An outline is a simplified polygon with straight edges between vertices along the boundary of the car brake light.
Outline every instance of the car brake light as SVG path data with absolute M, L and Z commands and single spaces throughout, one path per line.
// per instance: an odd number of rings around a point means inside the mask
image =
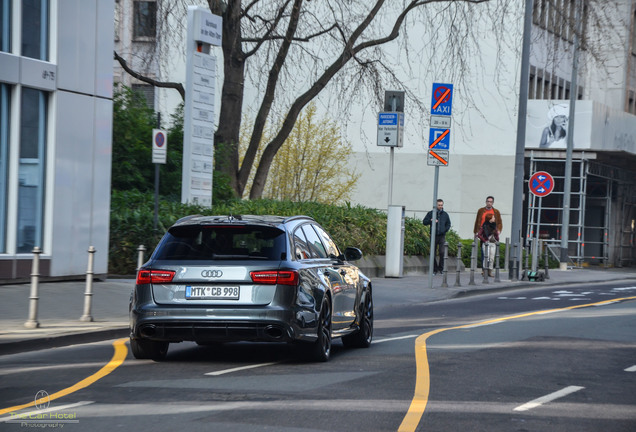
M 165 270 L 140 270 L 137 275 L 136 284 L 161 283 L 167 283 L 172 281 L 176 273 L 175 271 Z
M 273 284 L 290 285 L 294 285 L 294 286 L 298 284 L 299 277 L 297 271 L 255 271 L 250 273 L 253 282 L 261 284 Z

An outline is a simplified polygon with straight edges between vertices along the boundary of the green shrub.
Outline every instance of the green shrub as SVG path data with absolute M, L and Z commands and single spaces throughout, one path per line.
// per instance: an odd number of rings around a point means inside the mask
M 160 199 L 157 231 L 153 231 L 154 215 L 154 194 L 135 191 L 113 191 L 111 201 L 109 268 L 109 274 L 134 274 L 137 264 L 138 246 L 142 244 L 147 248 L 146 259 L 152 251 L 163 234 L 175 221 L 184 216 L 192 214 L 234 214 L 277 215 L 288 216 L 302 214 L 312 217 L 328 231 L 341 249 L 350 246 L 359 247 L 366 256 L 385 255 L 387 218 L 384 212 L 348 203 L 344 205 L 326 205 L 313 202 L 300 202 L 265 200 L 232 200 L 216 203 L 212 209 L 191 205 L 185 205 L 173 200 Z M 421 220 L 407 217 L 405 221 L 405 231 L 404 246 L 405 255 L 428 256 L 430 245 L 430 228 L 423 225 Z M 460 240 L 456 233 L 451 231 L 446 237 L 449 244 L 449 256 L 455 256 L 457 252 L 457 245 Z

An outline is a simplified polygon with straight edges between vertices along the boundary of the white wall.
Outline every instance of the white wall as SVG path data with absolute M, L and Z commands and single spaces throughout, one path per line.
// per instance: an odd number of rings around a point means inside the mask
M 92 245 L 96 248 L 94 273 L 107 273 L 110 208 L 111 155 L 112 151 L 112 104 L 113 0 L 67 0 L 59 2 L 57 51 L 58 77 L 58 89 L 54 98 L 54 137 L 49 154 L 54 158 L 48 165 L 52 171 L 46 193 L 52 194 L 52 211 L 48 218 L 51 227 L 51 276 L 82 274 L 86 272 L 88 247 Z
M 473 227 L 477 210 L 485 205 L 486 196 L 491 195 L 495 197 L 495 208 L 501 211 L 504 228 L 503 238 L 509 236 L 511 220 L 514 170 L 514 156 L 483 156 L 452 154 L 448 166 L 439 168 L 438 197 L 445 201 L 444 209 L 450 214 L 453 229 L 463 238 L 473 238 Z M 406 216 L 421 219 L 433 208 L 434 175 L 435 167 L 427 165 L 427 156 L 423 153 L 409 153 L 396 149 L 394 155 L 394 174 L 392 200 L 392 205 L 402 205 L 406 207 Z M 352 203 L 382 210 L 386 210 L 388 206 L 388 175 L 390 162 L 389 153 L 355 153 L 352 162 L 359 174 L 360 179 L 351 199 Z

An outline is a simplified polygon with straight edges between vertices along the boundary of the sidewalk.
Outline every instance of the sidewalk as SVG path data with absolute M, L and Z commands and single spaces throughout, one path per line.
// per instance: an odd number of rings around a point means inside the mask
M 135 283 L 134 279 L 108 279 L 104 281 L 94 281 L 91 311 L 92 322 L 79 321 L 84 312 L 85 282 L 79 281 L 39 283 L 37 320 L 40 327 L 32 329 L 24 327 L 29 311 L 30 284 L 0 285 L 0 355 L 128 336 L 128 307 L 131 291 Z M 433 288 L 429 287 L 428 274 L 408 274 L 401 278 L 373 278 L 375 308 L 380 308 L 389 303 L 426 303 L 488 291 L 563 285 L 591 282 L 632 281 L 636 284 L 636 268 L 598 269 L 549 270 L 549 279 L 542 282 L 510 281 L 506 272 L 500 272 L 500 282 L 495 282 L 491 277 L 486 285 L 480 272 L 474 273 L 474 285 L 470 285 L 470 271 L 460 272 L 460 286 L 456 285 L 456 272 L 447 273 L 447 287 L 442 287 L 443 275 L 436 275 L 433 279 Z

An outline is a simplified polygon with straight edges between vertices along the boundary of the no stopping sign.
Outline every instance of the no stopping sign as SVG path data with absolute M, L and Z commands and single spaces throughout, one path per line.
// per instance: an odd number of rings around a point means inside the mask
M 533 174 L 530 178 L 529 182 L 529 186 L 530 192 L 536 196 L 543 197 L 549 195 L 553 191 L 554 187 L 554 179 L 549 173 L 542 171 Z

